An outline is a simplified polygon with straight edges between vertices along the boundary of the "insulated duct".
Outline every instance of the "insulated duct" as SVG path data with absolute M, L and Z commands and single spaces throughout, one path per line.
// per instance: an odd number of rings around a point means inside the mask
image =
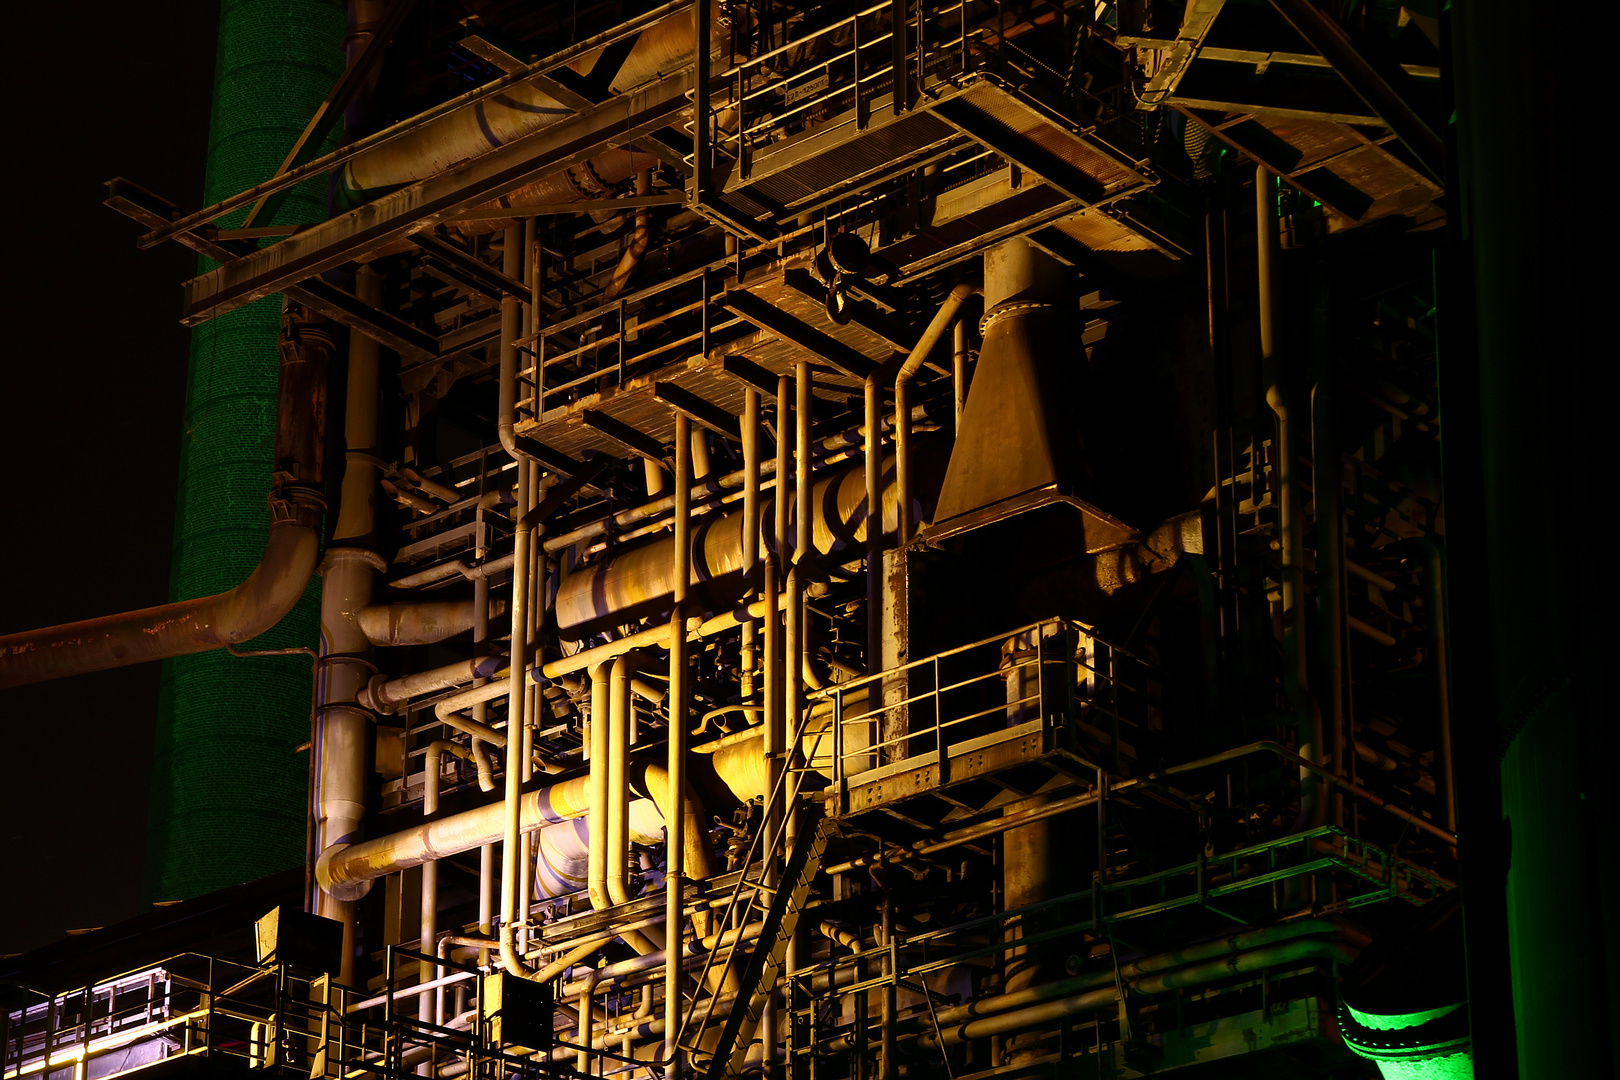
M 557 623 L 564 636 L 577 640 L 606 627 L 642 618 L 667 617 L 673 600 L 675 540 L 669 535 L 632 547 L 563 578 L 555 600 Z M 693 530 L 691 583 L 707 611 L 722 610 L 742 595 L 744 511 L 704 518 Z M 864 466 L 858 464 L 818 474 L 812 494 L 812 542 L 817 552 L 824 555 L 847 550 L 856 559 L 866 536 L 866 495 Z M 891 458 L 883 465 L 883 532 L 892 534 L 898 523 L 898 492 Z M 760 521 L 771 521 L 773 500 L 761 508 Z M 775 544 L 762 535 L 758 550 L 770 550 Z
M 571 116 L 574 111 L 530 84 L 520 83 L 468 110 L 443 116 L 349 161 L 339 175 L 339 187 L 347 205 L 357 205 L 371 193 L 423 179 Z M 686 65 L 693 54 L 693 14 L 683 10 L 642 30 L 619 69 L 606 80 L 605 91 L 617 94 Z M 518 205 L 530 201 L 546 184 L 560 185 L 561 201 L 595 196 L 576 185 L 593 183 L 590 179 L 570 181 L 561 173 L 519 190 L 497 205 Z M 606 47 L 591 51 L 567 66 L 585 79 L 602 78 L 595 66 L 611 50 Z M 616 177 L 621 180 L 633 175 L 637 165 L 632 164 Z M 588 179 L 592 168 L 588 164 L 572 171 Z M 639 166 L 646 167 L 651 159 L 640 154 Z M 627 160 L 633 155 L 620 151 Z

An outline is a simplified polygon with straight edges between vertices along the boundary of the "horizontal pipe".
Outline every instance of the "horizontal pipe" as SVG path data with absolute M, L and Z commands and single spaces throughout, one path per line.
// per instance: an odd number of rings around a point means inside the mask
M 500 840 L 504 833 L 504 803 L 498 800 L 487 805 L 434 820 L 386 836 L 347 845 L 335 845 L 320 853 L 315 872 L 321 887 L 337 895 L 346 886 L 352 886 L 417 865 L 429 859 L 441 859 Z M 547 824 L 584 815 L 588 810 L 585 776 L 556 783 L 521 796 L 520 817 L 522 831 L 531 831 Z
M 937 1013 L 940 1035 L 926 1028 L 917 1039 L 919 1047 L 932 1050 L 969 1041 L 1008 1034 L 1056 1023 L 1079 1014 L 1116 1005 L 1122 993 L 1155 994 L 1178 988 L 1205 985 L 1231 976 L 1261 971 L 1269 967 L 1311 960 L 1328 960 L 1343 964 L 1353 963 L 1358 950 L 1347 942 L 1321 937 L 1302 937 L 1155 973 L 1126 977 L 1124 969 L 1052 983 L 1011 994 L 988 998 Z M 1075 983 L 1088 984 L 1096 988 L 1071 993 Z
M 667 536 L 621 549 L 610 557 L 563 577 L 554 603 L 558 629 L 567 637 L 581 637 L 606 624 L 623 622 L 627 617 L 665 618 L 675 592 L 677 555 L 675 538 Z M 816 551 L 823 555 L 847 548 L 855 555 L 866 534 L 867 505 L 864 466 L 859 463 L 819 474 L 813 486 L 810 539 Z M 746 513 L 739 511 L 707 519 L 692 531 L 688 587 L 715 606 L 734 600 L 745 588 L 742 561 Z M 889 481 L 883 488 L 881 530 L 891 533 L 898 523 L 898 487 L 893 481 L 893 461 L 885 463 Z M 771 537 L 762 537 L 758 549 L 769 550 Z
M 244 581 L 224 593 L 0 637 L 0 687 L 7 687 L 206 651 L 245 642 L 276 626 L 298 603 L 315 572 L 319 555 L 328 367 L 334 344 L 323 328 L 293 318 L 282 336 L 271 487 L 268 536 L 261 560 Z
M 319 510 L 294 506 L 292 516 L 272 524 L 262 559 L 248 577 L 234 588 L 215 595 L 0 637 L 0 687 L 9 687 L 190 654 L 245 642 L 272 628 L 293 609 L 314 574 L 319 554 Z
M 393 679 L 377 675 L 360 695 L 361 704 L 375 712 L 389 714 L 399 711 L 412 699 L 423 695 L 466 685 L 478 679 L 491 677 L 506 665 L 506 658 L 497 656 L 484 656 L 439 667 Z
M 347 845 L 334 845 L 321 853 L 316 866 L 316 877 L 323 888 L 340 897 L 344 889 L 435 859 L 441 859 L 503 839 L 505 828 L 504 800 L 434 820 L 386 836 Z M 519 830 L 529 833 L 544 826 L 588 814 L 588 776 L 577 776 L 519 796 Z M 668 821 L 668 783 L 665 768 L 655 764 L 635 764 L 632 775 L 639 779 L 639 790 L 653 800 Z M 691 822 L 702 822 L 706 814 L 696 795 L 688 795 L 683 811 L 695 844 L 706 852 L 707 828 L 692 829 Z M 704 869 L 693 866 L 693 876 L 712 876 L 712 856 L 689 849 L 688 864 L 699 863 Z
M 474 602 L 470 600 L 383 603 L 362 608 L 356 615 L 360 628 L 372 644 L 382 646 L 408 646 L 434 644 L 473 630 L 475 619 Z M 492 601 L 489 606 L 488 616 L 494 619 L 506 611 L 506 601 Z

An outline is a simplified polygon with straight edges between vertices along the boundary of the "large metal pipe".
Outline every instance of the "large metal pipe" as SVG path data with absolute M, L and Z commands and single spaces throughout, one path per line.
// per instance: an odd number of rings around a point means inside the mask
M 442 173 L 446 169 L 550 125 L 574 111 L 528 83 L 519 83 L 469 110 L 452 113 L 422 125 L 350 160 L 340 172 L 339 185 L 353 200 L 368 191 L 397 186 Z M 621 93 L 659 75 L 686 65 L 694 51 L 693 11 L 689 9 L 674 13 L 642 31 L 607 87 L 610 93 Z M 609 47 L 591 50 L 567 65 L 575 74 L 589 77 Z
M 392 834 L 348 845 L 338 844 L 323 851 L 317 862 L 317 879 L 322 887 L 337 892 L 352 892 L 359 883 L 422 864 L 425 859 L 440 859 L 502 840 L 506 829 L 506 799 L 421 824 Z M 589 814 L 588 775 L 562 780 L 536 790 L 521 793 L 518 803 L 520 831 L 526 832 Z M 671 786 L 666 769 L 657 763 L 633 763 L 630 772 L 632 788 L 650 797 L 667 822 L 677 817 L 684 823 L 701 823 L 707 816 L 703 805 L 688 789 L 677 813 L 671 801 Z M 694 877 L 712 874 L 712 857 L 701 854 L 707 850 L 707 834 L 693 837 L 686 845 L 686 861 L 694 867 Z
M 610 737 L 610 675 L 613 663 L 603 663 L 591 669 L 589 708 L 589 729 L 586 741 L 589 763 L 588 806 L 589 813 L 587 893 L 594 910 L 604 910 L 613 904 L 606 886 L 609 832 L 604 826 L 609 813 L 610 783 L 609 775 Z
M 380 675 L 373 677 L 369 685 L 360 695 L 360 702 L 373 711 L 385 714 L 397 713 L 414 698 L 471 684 L 478 680 L 491 677 L 508 665 L 505 657 L 485 655 L 392 679 Z
M 631 617 L 662 617 L 673 601 L 677 547 L 674 537 L 666 535 L 622 549 L 611 557 L 562 578 L 554 605 L 559 632 L 572 639 Z M 855 463 L 816 476 L 798 501 L 810 506 L 797 530 L 801 542 L 808 535 L 807 550 L 824 556 L 862 549 L 867 525 L 867 499 L 863 465 Z M 709 610 L 723 609 L 744 595 L 748 582 L 742 571 L 747 514 L 742 511 L 710 517 L 689 531 L 688 564 L 688 587 L 696 586 Z M 881 493 L 882 531 L 892 532 L 899 520 L 900 491 L 885 461 L 885 472 L 891 479 Z M 790 502 L 779 490 L 773 502 L 783 532 Z M 774 548 L 783 559 L 793 547 L 793 537 L 783 537 L 787 542 Z M 791 446 L 790 437 L 779 440 Z
M 320 545 L 327 374 L 334 343 L 322 328 L 290 321 L 282 342 L 269 533 L 262 559 L 244 581 L 224 593 L 0 637 L 0 688 L 26 684 L 200 652 L 242 643 L 272 628 L 293 609 L 315 573 Z
M 741 565 L 746 599 L 758 591 L 760 522 L 760 392 L 752 388 L 746 389 L 741 431 L 744 462 L 744 487 Z M 756 667 L 759 659 L 756 627 L 750 619 L 742 624 L 740 689 L 743 702 L 751 702 L 758 688 Z
M 359 610 L 356 619 L 367 638 L 373 645 L 390 646 L 409 646 L 433 644 L 470 631 L 477 620 L 477 608 L 474 600 L 453 601 L 419 601 L 372 605 Z M 486 601 L 487 617 L 497 617 L 506 611 L 506 602 L 496 601 L 490 604 Z
M 686 797 L 686 760 L 690 704 L 689 666 L 685 622 L 690 576 L 691 531 L 690 508 L 691 476 L 690 419 L 682 412 L 675 415 L 674 524 L 674 579 L 672 585 L 673 612 L 670 617 L 670 702 L 668 711 L 667 772 L 670 805 L 680 805 Z M 666 817 L 666 960 L 664 978 L 667 1027 L 663 1051 L 667 1076 L 678 1079 L 684 1071 L 677 1035 L 681 1026 L 684 877 L 686 873 L 685 846 L 687 835 L 685 815 L 678 812 Z
M 316 687 L 314 835 L 316 850 L 357 840 L 365 817 L 374 740 L 373 717 L 358 701 L 370 678 L 370 643 L 358 620 L 358 612 L 369 605 L 376 575 L 387 565 L 370 547 L 374 542 L 375 470 L 364 458 L 375 449 L 378 438 L 377 405 L 379 349 L 366 335 L 350 334 L 344 440 L 347 451 L 341 499 L 339 527 L 321 565 L 320 666 Z M 339 978 L 352 986 L 355 956 L 352 902 L 367 891 L 362 887 L 342 897 L 323 890 L 315 896 L 315 912 L 344 924 L 344 947 Z M 360 277 L 356 286 L 369 302 L 377 301 L 381 287 L 373 273 Z

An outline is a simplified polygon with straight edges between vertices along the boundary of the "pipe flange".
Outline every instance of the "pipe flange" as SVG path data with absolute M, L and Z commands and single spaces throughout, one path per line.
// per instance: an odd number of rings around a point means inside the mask
M 1006 316 L 1042 309 L 1055 309 L 1059 305 L 1050 301 L 1020 301 L 999 304 L 985 312 L 978 323 L 981 338 L 992 323 Z

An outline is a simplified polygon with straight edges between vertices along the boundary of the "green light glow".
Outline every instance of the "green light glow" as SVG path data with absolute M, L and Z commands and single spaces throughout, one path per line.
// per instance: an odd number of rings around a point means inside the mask
M 1461 1002 L 1428 1010 L 1396 1015 L 1384 1015 L 1364 1012 L 1350 1005 L 1346 1006 L 1357 1021 L 1367 1028 L 1380 1031 L 1392 1031 L 1416 1027 L 1448 1015 L 1462 1007 Z
M 303 657 L 239 659 L 217 649 L 164 663 L 154 759 L 146 892 L 155 901 L 187 898 L 298 865 L 303 855 L 307 760 L 293 751 L 309 735 L 310 666 Z M 170 589 L 172 600 L 227 591 L 246 578 L 260 560 L 266 538 L 277 397 L 280 296 L 269 296 L 198 327 L 192 338 Z M 343 68 L 344 7 L 340 0 L 222 0 L 204 202 L 216 201 L 272 176 Z M 292 613 L 252 647 L 315 646 L 318 633 L 319 585 L 313 583 Z M 272 221 L 279 224 L 318 222 L 326 217 L 325 182 L 317 180 L 293 190 Z M 219 224 L 234 225 L 246 214 L 240 211 Z

